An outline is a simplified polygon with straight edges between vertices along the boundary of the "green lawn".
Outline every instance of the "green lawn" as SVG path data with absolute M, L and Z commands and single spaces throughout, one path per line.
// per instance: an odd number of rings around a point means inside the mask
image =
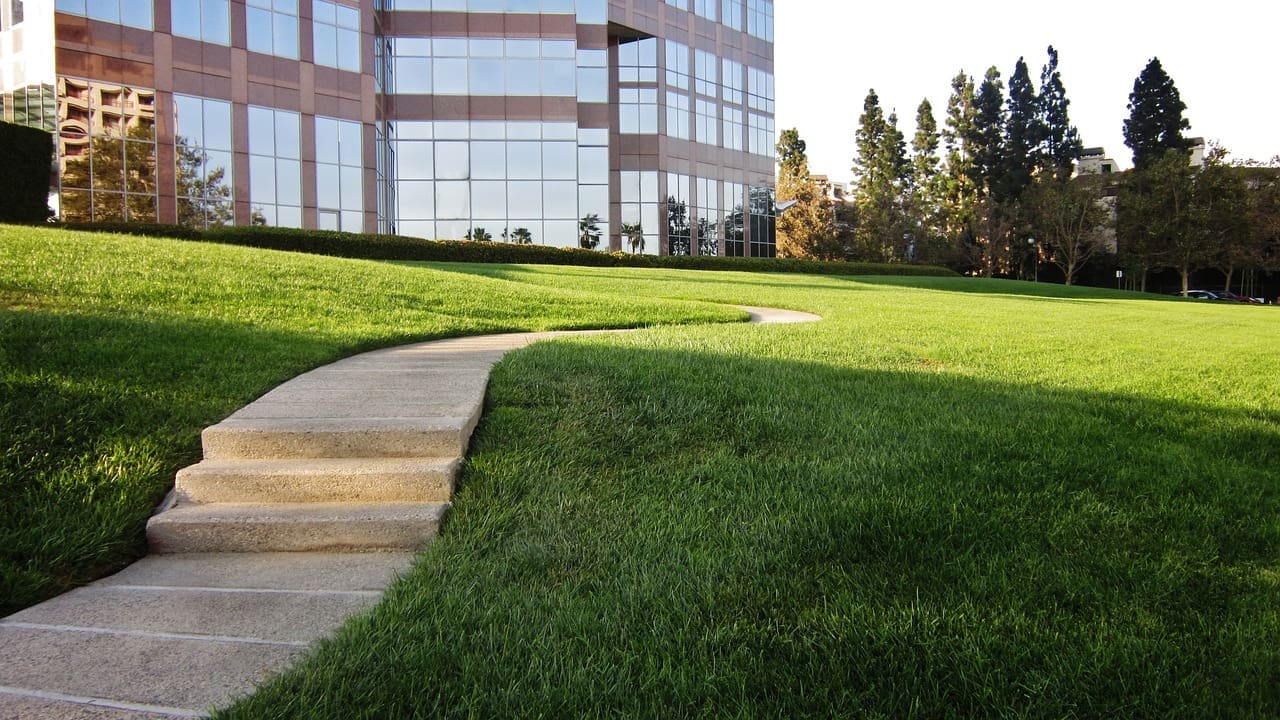
M 219 717 L 1081 717 L 1275 717 L 1280 703 L 1280 309 L 1209 305 L 1025 283 L 922 279 L 876 280 L 476 266 L 466 272 L 545 286 L 793 307 L 823 314 L 825 322 L 806 326 L 658 328 L 633 334 L 545 343 L 511 355 L 496 370 L 488 406 L 447 531 L 373 611 L 315 650 L 302 665 Z
M 447 272 L 223 246 L 0 225 L 0 515 L 0 617 L 120 567 L 145 552 L 143 526 L 152 509 L 171 486 L 175 470 L 199 458 L 199 432 L 282 381 L 312 367 L 364 349 L 463 334 L 576 327 L 630 326 L 664 322 L 729 320 L 742 317 L 741 312 L 706 305 L 600 295 L 570 287 L 538 287 Z
M 445 533 L 373 611 L 355 619 L 302 663 L 220 717 L 1111 717 L 1280 717 L 1280 309 L 1197 303 L 1031 283 L 927 278 L 846 278 L 560 267 L 374 264 L 190 244 L 3 230 L 0 234 L 4 529 L 5 586 L 29 590 L 60 555 L 19 563 L 60 535 L 74 538 L 97 512 L 120 546 L 112 563 L 139 549 L 146 509 L 197 450 L 197 430 L 300 369 L 373 345 L 500 328 L 727 320 L 738 314 L 659 298 L 767 305 L 819 312 L 824 322 L 797 326 L 696 325 L 543 343 L 510 355 L 495 371 L 487 408 Z M 91 573 L 102 538 L 84 537 L 80 573 Z

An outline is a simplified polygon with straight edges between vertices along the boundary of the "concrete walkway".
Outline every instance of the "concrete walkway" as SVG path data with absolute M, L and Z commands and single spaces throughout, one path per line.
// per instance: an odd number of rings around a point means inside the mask
M 147 528 L 152 554 L 121 572 L 0 620 L 0 720 L 203 717 L 286 667 L 310 643 L 334 631 L 348 617 L 372 605 L 395 576 L 410 567 L 415 551 L 438 534 L 471 433 L 479 419 L 491 367 L 507 352 L 540 340 L 584 333 L 551 332 L 459 338 L 374 351 L 319 368 L 283 384 L 202 434 L 205 460 L 178 473 L 174 491 Z M 806 322 L 820 319 L 812 314 L 745 307 L 756 323 Z

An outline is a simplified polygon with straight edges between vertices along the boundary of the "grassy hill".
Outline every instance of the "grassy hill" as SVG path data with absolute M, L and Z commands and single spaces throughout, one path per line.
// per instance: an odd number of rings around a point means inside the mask
M 373 345 L 479 330 L 735 319 L 703 301 L 791 307 L 824 315 L 822 323 L 793 326 L 691 325 L 545 343 L 514 353 L 496 368 L 487 406 L 446 531 L 373 610 L 312 651 L 299 666 L 219 717 L 1203 717 L 1275 717 L 1280 706 L 1280 310 L 1025 283 L 954 278 L 853 278 L 633 269 L 442 264 L 395 266 L 160 241 L 42 235 L 0 234 L 4 502 L 45 525 L 7 513 L 1 547 L 10 565 L 44 547 L 57 513 L 27 496 L 106 516 L 127 557 L 140 541 L 140 523 L 179 465 L 195 458 L 197 430 L 303 368 Z

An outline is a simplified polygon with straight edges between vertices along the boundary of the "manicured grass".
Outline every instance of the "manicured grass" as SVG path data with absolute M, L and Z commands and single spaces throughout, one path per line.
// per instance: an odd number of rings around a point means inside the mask
M 624 335 L 543 343 L 510 355 L 495 371 L 487 408 L 447 530 L 378 605 L 253 697 L 218 715 L 225 718 L 532 717 L 1081 717 L 1251 718 L 1280 716 L 1280 311 L 1273 308 L 1198 305 L 1101 291 L 970 280 L 876 280 L 562 268 L 472 267 L 467 272 L 552 287 L 572 286 L 631 297 L 679 297 L 807 309 L 827 319 L 808 326 L 657 328 Z
M 195 243 L 0 225 L 0 509 L 0 617 L 119 567 L 144 552 L 144 521 L 171 485 L 176 469 L 199 458 L 199 431 L 286 379 L 312 367 L 364 349 L 439 337 L 520 330 L 628 326 L 685 321 L 724 321 L 743 317 L 739 311 L 706 305 L 600 295 L 572 287 L 537 287 L 453 272 Z

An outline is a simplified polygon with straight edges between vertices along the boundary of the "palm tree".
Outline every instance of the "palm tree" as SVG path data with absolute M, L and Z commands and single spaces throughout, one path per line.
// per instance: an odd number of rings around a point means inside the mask
M 492 240 L 492 235 L 482 227 L 478 226 L 470 230 L 466 233 L 465 239 L 469 240 L 487 242 Z
M 645 246 L 642 223 L 622 223 L 620 230 L 622 236 L 628 240 L 632 253 L 643 253 Z
M 578 225 L 579 231 L 579 243 L 581 248 L 588 249 L 595 249 L 598 245 L 600 241 L 601 235 L 599 224 L 600 219 L 597 213 L 589 213 L 581 218 Z
M 524 227 L 518 227 L 513 230 L 511 234 L 512 243 L 521 244 L 532 244 L 533 240 L 533 237 L 530 230 Z

